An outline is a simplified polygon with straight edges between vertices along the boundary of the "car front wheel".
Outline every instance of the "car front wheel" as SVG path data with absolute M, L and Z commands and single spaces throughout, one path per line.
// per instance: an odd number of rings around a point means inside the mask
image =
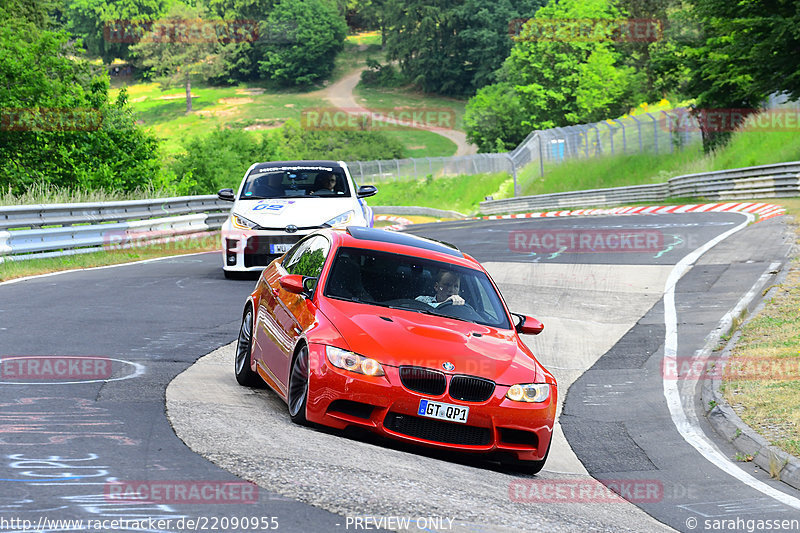
M 288 387 L 288 401 L 289 413 L 292 421 L 297 424 L 308 425 L 306 417 L 306 409 L 308 393 L 309 365 L 309 352 L 307 346 L 302 346 L 295 357 L 292 365 Z
M 249 306 L 244 316 L 237 341 L 235 356 L 235 374 L 237 382 L 243 386 L 256 387 L 264 385 L 260 378 L 251 368 L 251 362 L 253 322 L 253 314 L 252 310 Z

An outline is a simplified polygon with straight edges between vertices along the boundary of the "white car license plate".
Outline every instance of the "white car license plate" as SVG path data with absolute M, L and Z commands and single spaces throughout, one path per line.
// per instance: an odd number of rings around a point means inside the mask
M 282 254 L 288 251 L 294 245 L 290 243 L 279 243 L 277 244 L 270 244 L 271 253 L 276 254 Z
M 422 399 L 419 404 L 418 415 L 448 421 L 462 423 L 466 423 L 468 417 L 469 407 L 433 401 Z

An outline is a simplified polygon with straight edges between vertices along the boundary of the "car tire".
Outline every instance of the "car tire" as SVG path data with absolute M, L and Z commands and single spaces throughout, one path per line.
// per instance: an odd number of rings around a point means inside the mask
M 242 323 L 236 345 L 234 369 L 237 382 L 241 385 L 251 387 L 263 387 L 263 382 L 257 373 L 253 372 L 251 368 L 252 339 L 253 327 L 253 310 L 248 306 L 243 318 Z
M 302 425 L 309 425 L 306 416 L 306 410 L 308 395 L 309 363 L 309 354 L 308 347 L 303 345 L 298 351 L 293 360 L 289 378 L 287 397 L 290 417 L 294 423 Z

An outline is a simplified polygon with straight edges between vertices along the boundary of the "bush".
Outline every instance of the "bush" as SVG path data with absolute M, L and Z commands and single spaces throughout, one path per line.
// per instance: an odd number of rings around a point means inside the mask
M 278 0 L 261 28 L 262 33 L 280 37 L 255 43 L 256 53 L 261 58 L 259 71 L 262 75 L 282 84 L 298 86 L 307 85 L 329 76 L 333 69 L 335 57 L 343 48 L 347 32 L 346 22 L 333 3 L 326 0 Z
M 493 152 L 510 150 L 516 147 L 526 136 L 529 132 L 529 128 L 523 125 L 526 114 L 518 96 L 512 86 L 507 83 L 499 83 L 481 88 L 475 96 L 468 101 L 465 112 L 464 121 L 468 141 L 478 146 L 481 152 Z
M 379 132 L 363 131 L 302 130 L 297 122 L 289 121 L 282 127 L 265 133 L 259 141 L 258 135 L 239 129 L 217 129 L 207 135 L 190 139 L 184 145 L 186 152 L 176 157 L 170 168 L 178 180 L 172 185 L 160 182 L 153 185 L 168 190 L 172 187 L 182 194 L 212 194 L 221 188 L 236 188 L 245 172 L 253 163 L 278 160 L 326 159 L 339 160 L 364 160 L 402 158 L 407 155 L 401 143 Z
M 384 87 L 397 87 L 402 85 L 406 82 L 403 77 L 392 64 L 383 65 L 371 58 L 366 59 L 367 70 L 362 71 L 361 77 L 361 81 L 365 86 Z
M 136 125 L 124 90 L 114 103 L 108 100 L 109 79 L 107 73 L 95 75 L 88 61 L 79 59 L 81 50 L 73 48 L 66 33 L 40 30 L 37 26 L 15 19 L 8 19 L 0 10 L 0 74 L 0 110 L 4 110 L 0 130 L 0 188 L 19 195 L 34 184 L 70 189 L 84 188 L 129 191 L 144 187 L 161 172 L 157 138 Z

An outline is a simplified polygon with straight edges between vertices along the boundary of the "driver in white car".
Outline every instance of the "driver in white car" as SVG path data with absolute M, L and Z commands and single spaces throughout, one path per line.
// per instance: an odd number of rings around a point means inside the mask
M 448 270 L 441 270 L 437 275 L 434 287 L 434 296 L 421 295 L 416 298 L 417 301 L 423 302 L 435 307 L 437 307 L 447 302 L 451 302 L 454 305 L 464 305 L 465 301 L 459 294 L 460 290 L 460 277 L 455 273 Z

